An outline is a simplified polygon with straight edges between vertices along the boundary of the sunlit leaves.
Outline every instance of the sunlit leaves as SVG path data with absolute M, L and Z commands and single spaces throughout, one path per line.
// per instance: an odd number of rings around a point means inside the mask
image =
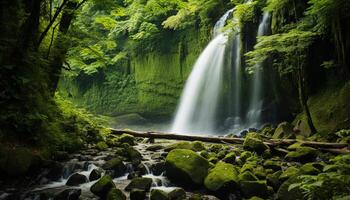
M 109 30 L 113 29 L 117 24 L 116 20 L 115 20 L 112 18 L 108 16 L 97 16 L 95 19 L 95 23 L 102 26 L 104 29 Z

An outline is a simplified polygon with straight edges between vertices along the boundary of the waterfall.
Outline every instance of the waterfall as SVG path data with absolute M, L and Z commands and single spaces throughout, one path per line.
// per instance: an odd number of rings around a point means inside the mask
M 259 63 L 253 68 L 255 68 L 255 72 L 253 76 L 251 91 L 250 100 L 250 104 L 249 109 L 247 114 L 247 118 L 248 126 L 258 128 L 261 122 L 260 123 L 262 104 L 263 104 L 262 99 L 262 78 L 263 72 L 261 68 L 263 63 Z M 270 29 L 270 14 L 266 12 L 265 12 L 259 25 L 258 29 L 257 36 L 263 36 L 268 34 Z
M 190 75 L 185 85 L 184 91 L 181 96 L 180 102 L 172 128 L 172 132 L 182 133 L 209 132 L 213 132 L 215 129 L 215 120 L 219 96 L 222 80 L 224 64 L 224 58 L 226 46 L 228 41 L 228 36 L 224 33 L 219 32 L 224 26 L 228 18 L 233 11 L 233 8 L 224 14 L 215 25 L 214 30 L 214 38 L 207 46 L 201 54 L 196 62 Z

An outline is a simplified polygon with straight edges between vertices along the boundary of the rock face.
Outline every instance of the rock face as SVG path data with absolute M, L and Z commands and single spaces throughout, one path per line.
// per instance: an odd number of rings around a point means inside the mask
M 260 138 L 256 137 L 252 134 L 248 134 L 245 139 L 244 143 L 243 144 L 243 148 L 246 150 L 253 151 L 261 154 L 262 153 L 267 149 L 269 149 L 269 147 L 263 143 L 263 142 Z
M 136 189 L 144 191 L 149 191 L 151 187 L 152 183 L 152 179 L 150 178 L 146 178 L 138 177 L 136 178 L 135 178 L 129 183 L 130 184 L 126 186 L 125 190 L 127 191 L 131 191 L 132 189 Z
M 291 161 L 304 162 L 310 162 L 314 160 L 317 156 L 317 150 L 313 148 L 309 147 L 301 147 L 297 149 L 295 150 L 297 151 L 292 151 L 288 153 L 285 157 L 285 159 Z
M 88 181 L 87 177 L 83 175 L 78 173 L 74 173 L 74 174 L 70 176 L 66 184 L 68 186 L 75 186 L 88 182 Z
M 288 139 L 293 139 L 295 138 L 295 134 L 293 130 L 293 125 L 287 122 L 283 122 L 279 124 L 274 133 L 272 137 L 274 139 L 283 139 L 281 138 Z
M 238 174 L 237 170 L 233 165 L 222 162 L 218 162 L 213 169 L 211 169 L 208 175 L 205 179 L 204 184 L 207 189 L 213 192 L 215 192 L 219 194 L 226 195 L 232 192 L 232 193 L 237 189 L 237 185 L 239 180 L 238 178 Z
M 114 188 L 115 188 L 115 184 L 113 182 L 111 177 L 107 175 L 105 175 L 98 181 L 93 185 L 91 186 L 90 191 L 94 194 L 102 198 L 102 199 L 106 198 L 106 196 L 111 189 Z
M 201 185 L 208 173 L 209 166 L 209 162 L 204 158 L 193 151 L 184 149 L 176 149 L 171 151 L 170 151 L 166 158 L 166 173 L 169 178 L 175 182 L 184 185 L 190 185 L 194 184 L 197 185 Z

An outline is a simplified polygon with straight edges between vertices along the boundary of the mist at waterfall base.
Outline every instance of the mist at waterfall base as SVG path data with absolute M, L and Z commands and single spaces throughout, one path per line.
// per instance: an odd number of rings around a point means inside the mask
M 242 63 L 243 52 L 241 52 L 244 37 L 239 29 L 234 32 L 227 31 L 221 32 L 228 20 L 238 20 L 233 17 L 234 9 L 230 9 L 218 21 L 214 27 L 213 38 L 198 58 L 189 77 L 186 82 L 175 117 L 172 125 L 171 132 L 183 134 L 217 134 L 238 133 L 247 128 L 259 128 L 262 124 L 261 117 L 261 113 L 263 105 L 263 90 L 262 86 L 263 76 L 262 63 L 255 65 L 255 74 L 247 75 Z M 268 35 L 270 24 L 270 14 L 264 13 L 256 32 L 256 36 Z

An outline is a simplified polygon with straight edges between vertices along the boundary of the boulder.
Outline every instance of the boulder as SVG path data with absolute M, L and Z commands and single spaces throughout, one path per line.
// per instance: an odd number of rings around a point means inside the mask
M 96 149 L 101 150 L 99 151 L 103 151 L 107 150 L 108 146 L 105 142 L 101 141 L 102 142 L 98 142 L 96 145 Z
M 68 189 L 64 189 L 64 190 L 57 193 L 53 198 L 53 200 L 78 200 L 81 194 L 81 189 L 76 188 L 72 189 L 70 188 Z
M 280 170 L 272 174 L 267 175 L 266 180 L 267 180 L 267 184 L 272 187 L 274 191 L 277 191 L 280 186 L 282 183 L 279 178 L 282 173 L 282 171 Z
M 275 171 L 281 170 L 281 162 L 274 160 L 266 160 L 263 164 L 264 167 L 268 169 L 271 169 Z
M 232 192 L 236 190 L 238 182 L 239 182 L 238 173 L 236 169 L 233 165 L 224 162 L 220 162 L 216 164 L 214 168 L 210 170 L 208 176 L 205 178 L 204 185 L 207 189 L 218 194 L 225 196 Z
M 121 158 L 117 157 L 106 162 L 102 167 L 105 170 L 109 170 L 113 171 L 115 176 L 119 176 L 123 175 L 126 171 L 126 167 Z
M 135 137 L 131 135 L 127 134 L 123 134 L 118 138 L 118 142 L 122 144 L 122 143 L 126 143 L 132 146 L 136 144 L 135 141 Z
M 142 160 L 142 156 L 140 152 L 138 152 L 135 148 L 131 146 L 127 146 L 126 148 L 125 146 L 126 153 L 127 151 L 128 158 L 132 163 L 135 167 L 136 166 L 140 164 Z
M 175 189 L 169 192 L 168 195 L 169 200 L 185 200 L 186 198 L 186 193 L 184 189 L 180 188 L 175 188 Z
M 150 196 L 150 200 L 169 200 L 168 195 L 165 191 L 158 189 L 152 189 Z
M 16 176 L 20 176 L 26 174 L 29 170 L 30 169 L 33 162 L 34 155 L 33 154 L 29 149 L 21 147 L 12 148 L 0 147 L 0 170 L 2 171 L 3 175 L 11 177 Z
M 107 200 L 126 200 L 126 196 L 121 190 L 114 187 L 115 188 L 110 189 L 107 195 Z
M 241 173 L 240 172 L 239 177 L 238 175 L 240 181 L 257 181 L 258 179 L 252 172 L 248 171 L 245 171 Z
M 88 180 L 86 176 L 78 173 L 75 173 L 73 174 L 69 177 L 67 182 L 66 185 L 69 186 L 75 186 L 88 182 Z
M 90 191 L 94 194 L 102 198 L 102 199 L 106 198 L 107 195 L 109 191 L 113 188 L 115 188 L 115 185 L 111 177 L 107 175 L 104 175 L 101 179 L 91 186 Z
M 301 136 L 307 137 L 311 136 L 312 132 L 310 127 L 309 124 L 308 124 L 306 119 L 301 119 L 303 120 L 298 120 L 295 125 L 293 129 L 294 132 L 298 133 L 298 135 L 303 135 Z
M 241 161 L 245 162 L 246 160 L 252 156 L 252 153 L 248 151 L 245 151 L 241 153 L 240 157 L 239 157 Z
M 292 151 L 288 153 L 285 157 L 286 160 L 291 161 L 301 162 L 302 163 L 311 162 L 316 158 L 318 153 L 316 149 L 309 147 L 301 147 L 297 149 L 295 150 L 297 151 Z
M 293 130 L 293 125 L 287 122 L 281 122 L 277 127 L 272 137 L 274 139 L 295 139 L 295 134 Z
M 146 192 L 143 190 L 136 189 L 132 189 L 130 193 L 130 200 L 145 200 L 146 198 Z
M 283 171 L 279 177 L 279 180 L 284 181 L 288 179 L 293 176 L 297 175 L 298 174 L 300 170 L 297 168 L 293 166 L 292 166 L 288 168 L 284 171 Z
M 89 177 L 89 181 L 93 181 L 98 179 L 101 178 L 101 172 L 99 170 L 95 169 L 93 169 L 90 174 Z
M 156 151 L 160 150 L 164 148 L 165 147 L 159 144 L 155 144 L 153 145 L 152 145 L 146 148 L 147 151 Z
M 183 149 L 177 149 L 170 151 L 166 158 L 166 173 L 169 178 L 176 183 L 183 185 L 201 185 L 208 173 L 209 166 L 209 162 L 204 158 L 191 150 Z
M 257 137 L 251 136 L 253 135 L 248 134 L 244 141 L 243 146 L 244 149 L 249 151 L 253 151 L 259 153 L 259 154 L 263 153 L 266 149 L 270 149 L 269 148 L 266 144 L 264 144 L 262 140 Z
M 191 150 L 197 152 L 201 151 L 206 149 L 203 143 L 198 141 L 191 142 L 187 142 L 186 141 L 182 142 L 179 142 L 169 145 L 164 148 L 164 151 L 168 152 L 175 149 L 186 149 Z
M 266 181 L 241 181 L 240 184 L 240 189 L 242 193 L 242 195 L 246 198 L 250 198 L 255 196 L 259 197 L 264 198 L 268 196 L 268 190 Z
M 136 189 L 145 191 L 149 191 L 152 185 L 153 180 L 150 178 L 137 177 L 133 179 L 132 180 L 126 187 L 125 190 L 127 191 L 131 191 L 132 189 Z
M 301 200 L 305 199 L 303 192 L 297 187 L 293 188 L 294 189 L 289 190 L 289 186 L 292 184 L 297 183 L 298 180 L 298 176 L 297 175 L 290 178 L 284 182 L 283 183 L 280 187 L 277 192 L 277 199 L 282 200 Z
M 223 161 L 227 163 L 234 164 L 236 160 L 236 153 L 235 152 L 231 152 L 227 154 L 226 154 L 224 158 L 223 157 Z

